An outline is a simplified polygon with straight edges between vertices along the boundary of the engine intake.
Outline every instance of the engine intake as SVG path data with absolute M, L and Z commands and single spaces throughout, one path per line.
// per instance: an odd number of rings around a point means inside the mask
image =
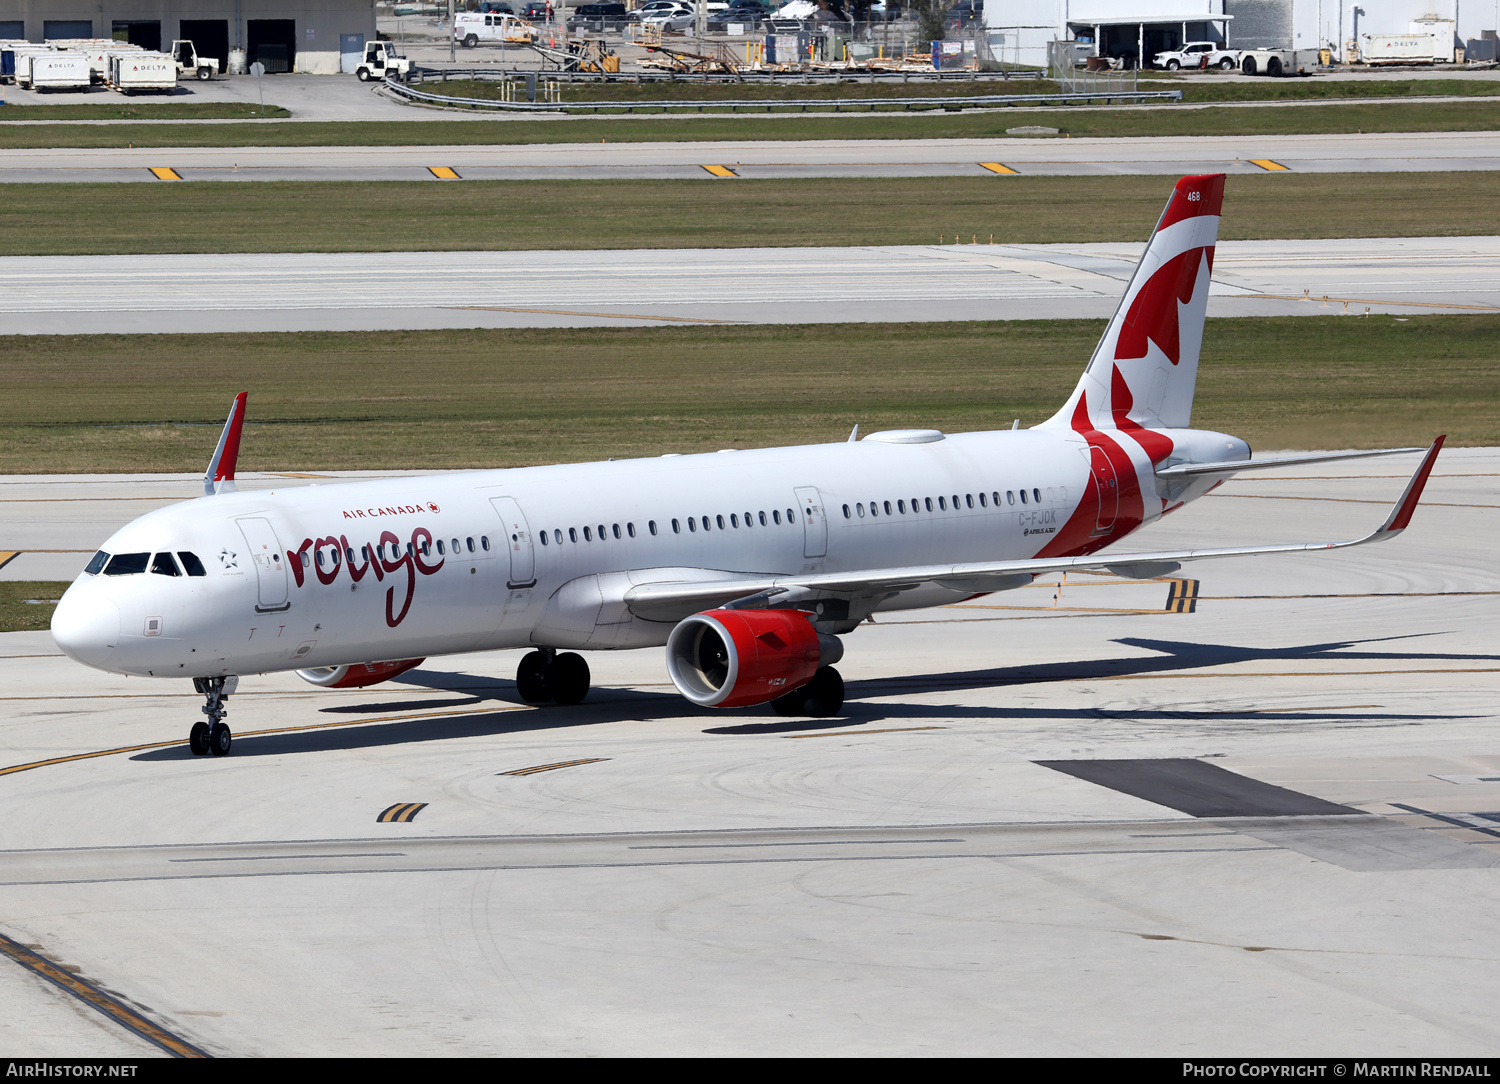
M 793 610 L 716 610 L 691 615 L 674 628 L 666 644 L 667 666 L 675 687 L 691 702 L 706 707 L 742 707 L 766 703 L 808 683 L 821 665 L 830 665 L 842 657 L 842 643 L 835 637 L 817 633 L 806 614 Z
M 422 663 L 425 658 L 302 669 L 296 671 L 297 676 L 310 683 L 324 688 L 361 688 L 394 678 Z

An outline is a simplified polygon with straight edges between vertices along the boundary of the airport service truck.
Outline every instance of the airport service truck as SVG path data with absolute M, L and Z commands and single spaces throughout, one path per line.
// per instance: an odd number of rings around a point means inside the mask
M 405 81 L 410 71 L 410 61 L 404 56 L 396 54 L 394 44 L 383 41 L 374 41 L 366 44 L 364 54 L 356 69 L 356 74 L 360 81 L 383 80 L 387 78 L 393 78 L 398 81 Z
M 1241 56 L 1240 67 L 1244 75 L 1264 74 L 1274 77 L 1306 74 L 1317 69 L 1320 62 L 1319 49 L 1256 49 L 1244 51 Z
M 219 67 L 218 58 L 210 57 L 200 57 L 192 40 L 177 40 L 172 43 L 171 54 L 175 61 L 178 79 L 195 78 L 201 81 L 211 80 Z

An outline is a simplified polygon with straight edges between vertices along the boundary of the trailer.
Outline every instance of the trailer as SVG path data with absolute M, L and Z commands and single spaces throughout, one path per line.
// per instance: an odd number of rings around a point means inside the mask
M 108 82 L 109 56 L 128 51 L 145 52 L 141 47 L 109 39 L 57 39 L 47 43 L 45 47 L 64 52 L 81 53 L 88 57 L 92 82 L 103 84 Z
M 34 52 L 18 53 L 16 60 L 16 84 L 23 89 L 48 90 L 88 90 L 93 82 L 88 56 L 82 53 L 62 52 L 44 49 Z
M 1319 49 L 1257 49 L 1243 51 L 1240 65 L 1242 73 L 1250 76 L 1262 74 L 1274 77 L 1306 74 L 1317 69 L 1320 63 Z
M 109 55 L 106 84 L 112 89 L 128 95 L 141 91 L 175 91 L 177 84 L 177 63 L 175 58 L 168 54 L 133 51 Z

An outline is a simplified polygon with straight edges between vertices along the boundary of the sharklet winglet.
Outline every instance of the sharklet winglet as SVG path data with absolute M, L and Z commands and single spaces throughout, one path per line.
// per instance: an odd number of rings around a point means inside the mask
M 204 494 L 210 496 L 218 493 L 236 491 L 235 474 L 246 410 L 247 392 L 241 392 L 234 399 L 225 425 L 204 477 Z

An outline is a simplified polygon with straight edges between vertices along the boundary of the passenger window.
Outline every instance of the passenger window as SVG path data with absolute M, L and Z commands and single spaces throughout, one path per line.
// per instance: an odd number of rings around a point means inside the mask
M 904 500 L 898 500 L 897 505 L 898 511 L 902 514 L 906 514 L 906 504 Z
M 680 534 L 680 522 L 675 518 L 671 520 L 671 524 L 674 534 Z
M 697 532 L 697 527 L 695 517 L 688 517 L 687 523 L 690 532 Z
M 612 524 L 612 534 L 615 539 L 621 539 L 621 532 L 619 524 Z
M 1015 505 L 1015 497 L 1013 491 L 1007 491 L 1006 496 L 1007 504 L 1011 505 Z
M 780 525 L 781 521 L 781 518 L 779 510 L 773 510 L 772 515 L 773 520 L 776 525 Z
M 467 550 L 471 553 L 475 552 L 475 545 L 472 537 L 467 537 L 466 542 Z
M 627 522 L 627 533 L 630 538 L 634 538 L 636 535 L 636 531 L 632 522 Z
M 489 551 L 490 545 L 487 535 L 481 535 L 481 546 L 484 551 Z
M 86 574 L 97 575 L 105 566 L 109 559 L 110 555 L 104 551 L 97 551 L 84 570 Z
M 601 524 L 597 527 L 598 539 L 602 541 L 607 539 L 607 534 L 605 525 Z
M 711 522 L 708 516 L 701 517 L 701 525 L 705 533 L 711 529 Z
M 1041 497 L 1039 488 L 1034 488 L 1032 492 L 1035 503 L 1041 503 Z
M 109 561 L 105 569 L 105 575 L 115 576 L 120 575 L 140 574 L 145 572 L 150 553 L 131 553 L 129 554 L 116 554 Z
M 753 526 L 753 521 L 752 514 L 747 511 L 744 516 L 744 524 L 747 528 Z
M 981 507 L 987 507 L 987 500 L 986 495 L 981 492 L 979 495 L 979 502 Z
M 562 530 L 556 528 L 553 532 L 554 541 L 557 545 L 561 545 L 563 540 Z
M 890 501 L 883 501 L 883 508 L 886 515 L 888 516 L 892 514 L 892 509 Z
M 845 519 L 851 519 L 851 507 L 847 504 L 842 505 L 842 511 Z
M 715 519 L 718 529 L 723 530 L 725 526 L 723 515 L 717 515 Z
M 732 513 L 730 517 L 730 522 L 732 527 L 737 528 L 739 527 L 739 522 L 737 514 Z
M 878 502 L 872 501 L 869 507 L 871 517 L 878 517 L 879 513 L 879 507 Z
M 967 494 L 965 497 L 966 502 L 966 506 L 971 509 L 974 508 L 974 499 L 972 494 Z
M 301 562 L 304 568 L 307 568 L 311 566 L 311 559 L 308 551 L 301 551 L 300 558 Z
M 761 511 L 758 515 L 759 523 L 763 526 L 767 525 L 767 517 L 765 512 Z
M 796 514 L 793 509 L 789 508 L 786 511 L 786 522 L 790 525 L 796 522 Z
M 161 552 L 154 555 L 151 567 L 151 573 L 175 577 L 181 575 L 176 564 L 169 552 Z
M 952 496 L 952 508 L 955 510 L 960 510 L 961 506 L 959 495 L 956 494 Z
M 201 577 L 206 576 L 206 571 L 202 563 L 193 552 L 185 551 L 178 551 L 178 556 L 187 575 L 191 577 Z
M 544 529 L 540 533 L 540 539 L 543 546 L 549 545 L 549 537 L 548 530 Z
M 585 541 L 592 541 L 592 535 L 591 528 L 586 525 L 583 529 L 583 533 Z
M 933 511 L 933 505 L 932 498 L 924 498 L 925 506 L 925 510 L 929 512 Z
M 577 532 L 576 528 L 570 528 L 568 531 L 568 537 L 570 542 L 577 543 Z
M 992 499 L 994 506 L 999 507 L 1001 504 L 1001 499 L 998 491 L 994 491 L 992 494 Z
M 1020 491 L 1020 500 L 1023 505 L 1027 504 L 1027 494 L 1024 489 Z
M 438 540 L 436 546 L 437 544 L 437 549 L 440 556 L 445 553 L 445 546 L 443 540 Z
M 940 510 L 946 510 L 946 499 L 941 495 L 938 499 L 938 506 Z
M 315 561 L 318 567 L 321 571 L 324 567 L 324 557 L 322 549 L 320 547 L 315 554 Z M 155 567 L 153 565 L 153 571 L 156 571 Z

